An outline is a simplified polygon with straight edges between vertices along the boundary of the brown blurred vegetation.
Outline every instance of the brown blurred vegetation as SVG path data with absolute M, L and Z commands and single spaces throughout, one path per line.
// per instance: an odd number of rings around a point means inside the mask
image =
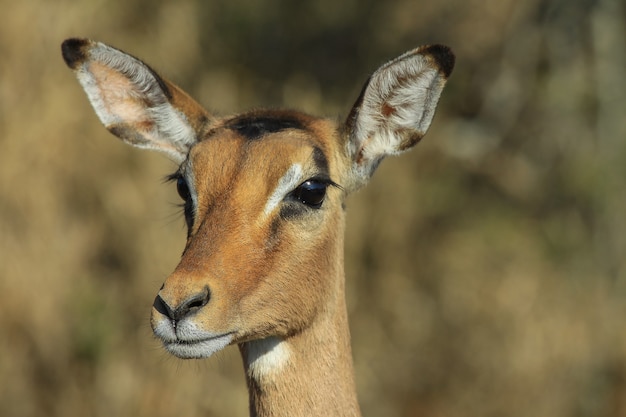
M 626 416 L 626 4 L 620 0 L 505 0 L 273 1 L 60 1 L 28 0 L 2 3 L 3 17 L 0 27 L 0 416 L 246 416 L 247 399 L 238 351 L 232 348 L 210 360 L 185 362 L 168 357 L 152 338 L 147 318 L 154 294 L 179 257 L 185 234 L 174 190 L 159 180 L 175 167 L 159 155 L 133 150 L 113 138 L 100 125 L 73 76 L 61 60 L 59 46 L 65 37 L 80 36 L 102 40 L 138 55 L 215 111 L 228 113 L 260 106 L 286 106 L 332 117 L 345 117 L 367 75 L 383 62 L 417 45 L 438 42 L 450 45 L 457 53 L 457 65 L 428 136 L 413 152 L 384 162 L 370 186 L 348 200 L 347 276 L 354 352 L 360 400 L 365 416 Z

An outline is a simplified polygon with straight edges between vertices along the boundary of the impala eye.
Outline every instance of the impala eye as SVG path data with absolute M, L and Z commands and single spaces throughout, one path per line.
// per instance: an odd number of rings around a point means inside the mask
M 304 182 L 293 191 L 292 196 L 300 202 L 312 208 L 318 209 L 317 208 L 321 207 L 326 195 L 326 191 L 329 184 L 330 183 L 312 179 Z
M 176 186 L 178 194 L 185 203 L 180 206 L 183 208 L 185 220 L 188 227 L 188 233 L 190 233 L 193 224 L 195 211 L 194 208 L 194 204 L 189 186 L 182 172 L 178 171 L 173 174 L 169 175 L 166 179 L 168 181 L 176 182 Z
M 181 176 L 180 175 L 177 179 L 176 187 L 177 185 L 177 191 L 180 197 L 185 201 L 187 201 L 190 197 L 190 193 L 189 188 L 185 179 Z

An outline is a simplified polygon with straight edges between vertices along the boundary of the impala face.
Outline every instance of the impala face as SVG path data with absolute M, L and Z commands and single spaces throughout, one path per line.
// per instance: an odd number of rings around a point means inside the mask
M 366 183 L 384 157 L 400 153 L 414 146 L 427 131 L 443 87 L 455 61 L 448 48 L 436 45 L 415 49 L 382 66 L 370 77 L 344 125 L 296 112 L 263 110 L 222 118 L 210 114 L 176 86 L 156 74 L 150 67 L 133 57 L 101 43 L 80 39 L 69 39 L 62 46 L 65 62 L 74 70 L 101 121 L 114 134 L 133 146 L 161 151 L 181 165 L 171 177 L 183 201 L 188 231 L 187 243 L 178 267 L 165 281 L 154 302 L 151 321 L 154 332 L 168 351 L 181 358 L 204 358 L 230 344 L 261 340 L 270 341 L 255 346 L 273 346 L 323 322 L 324 340 L 333 340 L 334 328 L 345 328 L 346 335 L 343 262 L 344 197 Z M 291 349 L 282 344 L 277 357 L 284 357 Z M 340 348 L 349 350 L 349 341 Z
M 182 358 L 206 357 L 227 345 L 270 336 L 286 337 L 299 331 L 311 321 L 333 289 L 333 274 L 328 275 L 331 260 L 328 254 L 343 231 L 342 202 L 345 194 L 340 184 L 345 175 L 336 157 L 340 134 L 326 121 L 286 112 L 258 112 L 226 120 L 213 128 L 192 148 L 177 172 L 171 176 L 184 202 L 188 231 L 188 240 L 180 264 L 166 281 L 155 301 L 152 316 L 153 329 L 168 351 Z

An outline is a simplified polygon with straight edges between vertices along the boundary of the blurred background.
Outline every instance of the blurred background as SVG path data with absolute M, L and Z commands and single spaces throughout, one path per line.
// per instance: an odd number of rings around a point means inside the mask
M 71 35 L 99 39 L 139 56 L 215 112 L 227 114 L 261 106 L 288 107 L 340 119 L 345 117 L 369 74 L 387 60 L 421 44 L 445 43 L 457 53 L 457 64 L 428 135 L 414 151 L 384 162 L 368 187 L 349 199 L 346 260 L 349 309 L 359 397 L 365 416 L 534 416 L 626 416 L 626 5 L 623 0 L 437 0 L 202 1 L 102 0 L 88 1 L 0 0 L 3 17 L 0 27 L 0 416 L 247 416 L 247 397 L 239 353 L 233 346 L 208 361 L 181 361 L 168 356 L 152 337 L 148 318 L 154 294 L 177 262 L 186 235 L 175 189 L 161 180 L 176 167 L 161 155 L 135 150 L 119 142 L 101 126 L 74 77 L 61 60 L 60 43 Z

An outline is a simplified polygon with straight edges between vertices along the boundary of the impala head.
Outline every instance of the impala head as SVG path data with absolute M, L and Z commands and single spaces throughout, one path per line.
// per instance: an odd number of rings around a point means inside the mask
M 180 263 L 164 283 L 155 300 L 151 320 L 154 331 L 171 353 L 184 358 L 206 357 L 229 344 L 273 337 L 284 338 L 296 334 L 333 308 L 335 299 L 344 297 L 342 254 L 344 216 L 343 205 L 346 195 L 364 185 L 384 157 L 412 148 L 428 130 L 441 92 L 455 62 L 452 53 L 444 46 L 423 47 L 409 52 L 381 67 L 370 77 L 344 125 L 292 111 L 261 110 L 222 118 L 207 112 L 190 97 L 139 60 L 107 45 L 83 39 L 69 39 L 62 45 L 64 60 L 75 72 L 99 118 L 112 133 L 133 146 L 163 151 L 180 166 L 171 176 L 183 201 L 189 236 Z

